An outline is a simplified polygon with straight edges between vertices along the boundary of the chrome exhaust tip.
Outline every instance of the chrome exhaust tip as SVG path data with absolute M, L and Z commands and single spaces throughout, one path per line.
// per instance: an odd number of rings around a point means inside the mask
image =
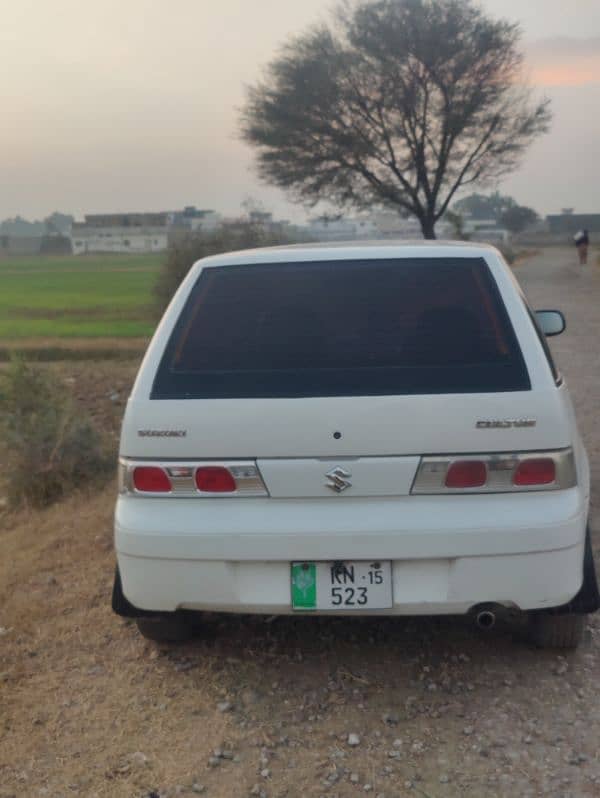
M 476 618 L 476 623 L 479 628 L 485 630 L 489 630 L 493 628 L 496 622 L 496 614 L 490 610 L 484 610 L 477 613 Z

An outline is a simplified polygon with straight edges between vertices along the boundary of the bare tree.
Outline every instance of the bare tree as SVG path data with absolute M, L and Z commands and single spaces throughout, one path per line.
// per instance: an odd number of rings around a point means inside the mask
M 491 18 L 471 0 L 360 0 L 335 12 L 331 26 L 319 25 L 292 39 L 268 67 L 264 81 L 250 88 L 242 116 L 242 137 L 257 148 L 259 175 L 266 181 L 288 190 L 293 199 L 312 206 L 323 200 L 341 207 L 365 208 L 380 205 L 397 209 L 403 216 L 413 215 L 419 218 L 425 238 L 435 238 L 435 223 L 443 216 L 459 187 L 501 177 L 515 168 L 529 144 L 549 127 L 551 116 L 548 100 L 533 102 L 530 90 L 523 83 L 519 25 Z

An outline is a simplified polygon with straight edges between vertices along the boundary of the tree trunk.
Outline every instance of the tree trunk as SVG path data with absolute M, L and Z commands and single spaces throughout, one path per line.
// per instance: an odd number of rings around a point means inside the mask
M 429 240 L 436 240 L 435 227 L 435 221 L 433 217 L 426 216 L 420 219 L 421 226 L 424 239 Z

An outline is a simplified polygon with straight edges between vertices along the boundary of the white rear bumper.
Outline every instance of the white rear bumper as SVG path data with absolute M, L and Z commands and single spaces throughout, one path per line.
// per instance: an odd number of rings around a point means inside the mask
M 249 499 L 151 499 L 120 497 L 116 509 L 115 538 L 123 589 L 128 600 L 139 609 L 170 611 L 178 608 L 283 614 L 291 612 L 290 561 L 390 559 L 393 565 L 393 608 L 376 614 L 451 614 L 468 612 L 475 604 L 497 602 L 525 610 L 559 606 L 568 602 L 581 588 L 587 507 L 578 488 L 566 491 L 525 495 L 408 497 L 349 501 Z

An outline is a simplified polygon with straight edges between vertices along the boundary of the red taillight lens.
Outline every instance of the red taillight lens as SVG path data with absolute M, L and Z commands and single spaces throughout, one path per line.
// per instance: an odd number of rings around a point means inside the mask
M 446 475 L 445 486 L 452 489 L 471 488 L 483 487 L 487 481 L 487 468 L 485 463 L 481 461 L 458 461 L 451 464 Z
M 422 457 L 410 494 L 425 495 L 440 495 L 454 493 L 523 493 L 529 491 L 552 491 L 569 489 L 577 486 L 577 473 L 573 450 L 569 448 L 555 451 L 477 454 L 472 457 L 459 454 L 451 454 Z
M 133 473 L 133 484 L 136 490 L 142 492 L 157 492 L 166 493 L 171 491 L 171 482 L 166 472 L 162 468 L 154 466 L 139 466 L 134 468 Z
M 513 482 L 515 486 L 521 486 L 544 485 L 552 484 L 556 479 L 556 469 L 554 460 L 547 458 L 541 458 L 537 459 L 531 459 L 522 461 L 518 467 L 514 475 Z
M 223 467 L 212 466 L 210 467 L 202 467 L 197 469 L 195 479 L 198 490 L 202 492 L 221 493 L 236 492 L 236 482 L 229 470 Z

